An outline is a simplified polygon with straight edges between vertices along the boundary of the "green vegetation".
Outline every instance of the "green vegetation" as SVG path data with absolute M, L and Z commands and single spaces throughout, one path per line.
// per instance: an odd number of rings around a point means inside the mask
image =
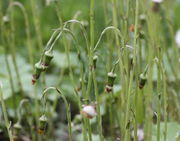
M 0 106 L 0 141 L 93 141 L 180 141 L 180 87 L 179 89 L 180 77 L 180 4 L 180 0 L 148 0 L 78 0 L 0 0 Z

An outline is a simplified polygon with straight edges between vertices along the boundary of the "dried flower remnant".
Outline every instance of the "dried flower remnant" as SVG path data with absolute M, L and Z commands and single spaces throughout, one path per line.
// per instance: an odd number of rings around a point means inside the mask
M 135 27 L 132 23 L 132 25 L 130 25 L 128 29 L 130 30 L 128 31 L 134 32 L 135 31 Z
M 97 115 L 96 108 L 97 107 L 93 104 L 94 105 L 87 105 L 83 106 L 83 108 L 81 112 L 81 114 L 90 119 L 91 119 Z

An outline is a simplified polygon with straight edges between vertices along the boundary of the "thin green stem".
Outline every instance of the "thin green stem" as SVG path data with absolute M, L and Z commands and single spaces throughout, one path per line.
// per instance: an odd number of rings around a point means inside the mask
M 27 48 L 29 55 L 28 53 L 29 61 L 33 68 L 33 56 L 32 51 L 33 53 L 32 48 L 30 33 L 30 28 L 29 24 L 28 15 L 25 8 L 20 2 L 15 1 L 9 4 L 11 5 L 8 7 L 8 11 L 13 12 L 12 9 L 13 11 L 13 7 L 18 7 L 22 12 L 24 18 L 25 24 L 25 29 L 27 40 Z
M 103 141 L 104 139 L 102 131 L 102 119 L 100 109 L 100 102 L 98 90 L 96 76 L 95 70 L 93 68 L 92 73 L 93 78 L 95 93 L 95 95 L 97 103 L 97 114 L 98 128 L 100 139 L 100 141 Z
M 137 40 L 138 36 L 137 38 L 138 34 L 138 20 L 139 16 L 138 18 L 139 12 L 139 0 L 136 0 L 135 11 L 135 24 L 134 39 L 134 51 L 133 62 L 133 66 L 134 64 L 133 70 L 135 74 L 136 82 L 135 102 L 135 117 L 134 132 L 134 141 L 137 141 L 137 117 L 138 105 L 137 107 L 138 95 L 137 91 L 138 85 L 137 87 L 138 83 L 137 85 L 138 81 L 138 77 L 137 64 L 137 55 L 136 57 L 137 51 Z
M 66 114 L 67 114 L 68 123 L 69 137 L 69 141 L 72 141 L 72 133 L 71 120 L 70 105 L 69 105 L 67 100 L 65 96 L 58 88 L 54 87 L 50 87 L 46 88 L 43 92 L 43 96 L 41 97 L 46 98 L 46 96 L 45 96 L 49 90 L 55 90 L 60 96 L 63 100 L 66 106 L 66 110 L 67 110 Z M 45 104 L 44 107 L 46 107 Z
M 4 100 L 3 97 L 2 84 L 0 81 L 0 98 L 2 109 L 2 110 L 4 117 L 6 128 L 7 128 L 8 134 L 10 141 L 13 141 L 12 132 L 10 129 L 10 123 L 8 119 L 7 113 Z

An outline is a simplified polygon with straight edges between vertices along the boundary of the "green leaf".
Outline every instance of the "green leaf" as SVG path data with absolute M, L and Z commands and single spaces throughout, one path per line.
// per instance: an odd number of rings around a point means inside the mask
M 180 134 L 180 125 L 178 123 L 174 122 L 168 122 L 167 125 L 167 137 L 166 141 L 179 141 L 177 140 L 176 139 L 178 134 Z M 157 131 L 157 125 L 153 125 L 152 132 L 153 136 L 152 134 L 152 140 L 150 141 L 156 141 L 157 133 L 156 135 Z M 164 122 L 161 122 L 160 127 L 161 125 L 160 134 L 160 141 L 164 141 Z

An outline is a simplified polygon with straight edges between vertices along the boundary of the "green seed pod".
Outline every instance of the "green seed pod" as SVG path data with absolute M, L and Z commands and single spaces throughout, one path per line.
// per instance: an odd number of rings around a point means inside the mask
M 145 14 L 141 14 L 139 18 L 140 20 L 141 25 L 144 25 L 146 22 L 146 15 Z
M 160 2 L 154 2 L 152 7 L 152 11 L 155 13 L 158 13 L 160 10 Z
M 44 71 L 44 68 L 42 64 L 41 65 L 39 61 L 38 63 L 35 64 L 35 69 L 32 80 L 32 84 L 33 84 L 37 81 L 35 80 L 38 80 L 40 76 L 42 71 Z
M 146 74 L 145 76 L 142 72 L 142 74 L 140 74 L 139 87 L 141 89 L 145 86 L 147 79 Z
M 44 60 L 43 65 L 47 68 L 50 64 L 50 63 L 54 56 L 52 51 L 50 50 L 49 50 L 45 52 L 44 56 Z
M 140 39 L 145 39 L 145 35 L 144 31 L 139 31 L 139 35 Z
M 108 80 L 107 85 L 109 86 L 113 86 L 114 84 L 114 82 L 116 78 L 116 74 L 112 73 L 114 72 L 109 72 L 108 75 Z
M 15 124 L 14 123 L 13 130 L 13 135 L 15 136 L 19 136 L 20 134 L 20 132 L 22 128 L 21 124 L 18 122 Z
M 43 134 L 45 132 L 47 125 L 47 121 L 48 121 L 46 116 L 44 115 L 42 115 L 39 119 L 39 127 L 38 132 L 39 134 Z
M 96 54 L 93 58 L 93 67 L 96 68 L 96 65 L 98 57 Z

